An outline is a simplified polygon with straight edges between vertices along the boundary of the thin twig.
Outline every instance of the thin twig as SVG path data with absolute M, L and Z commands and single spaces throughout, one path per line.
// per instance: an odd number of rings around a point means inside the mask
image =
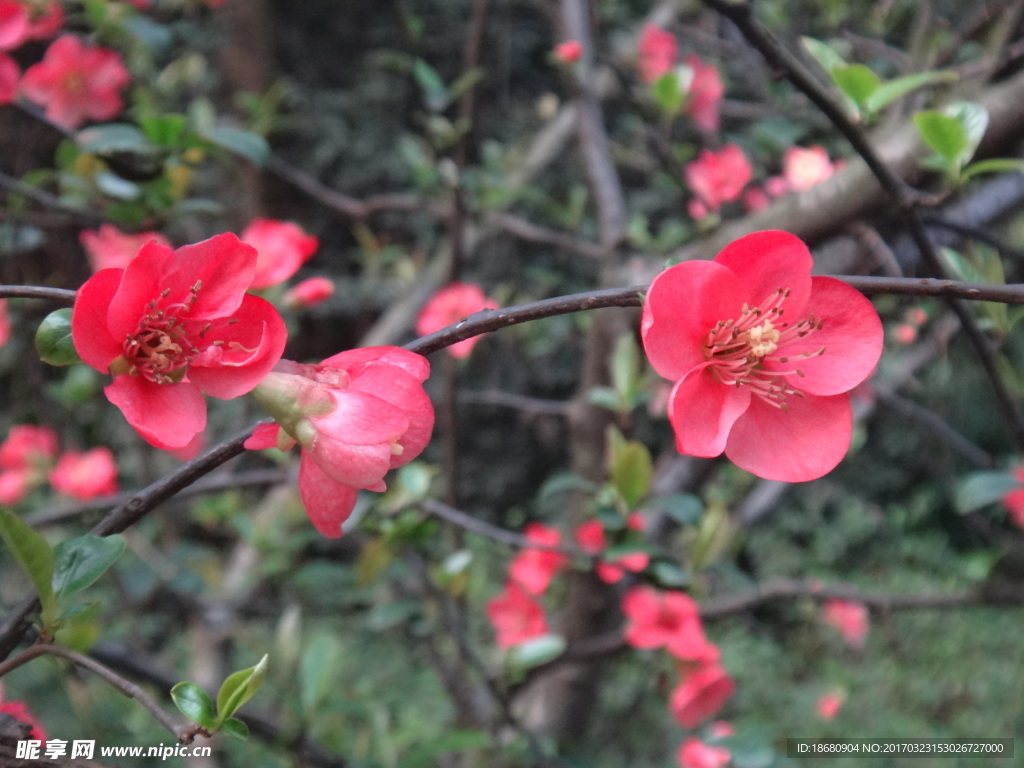
M 540 544 L 523 535 L 485 522 L 465 512 L 433 499 L 427 499 L 420 503 L 421 508 L 428 513 L 465 530 L 495 541 L 515 547 L 551 551 L 578 557 L 589 557 L 588 553 L 576 547 L 555 546 Z

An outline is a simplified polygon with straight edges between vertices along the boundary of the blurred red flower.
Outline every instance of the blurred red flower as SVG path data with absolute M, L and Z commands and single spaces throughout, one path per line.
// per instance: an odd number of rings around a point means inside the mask
M 718 151 L 706 150 L 702 151 L 696 160 L 689 162 L 684 168 L 685 180 L 692 191 L 709 210 L 716 211 L 725 203 L 738 199 L 743 189 L 752 177 L 752 169 L 742 149 L 734 144 L 727 144 Z
M 0 446 L 0 504 L 11 505 L 18 503 L 36 486 L 45 480 L 47 471 L 59 452 L 58 436 L 51 428 L 31 425 L 19 425 L 11 428 L 8 436 Z
M 731 756 L 730 751 L 723 747 L 712 746 L 705 744 L 696 737 L 690 737 L 680 747 L 677 757 L 680 768 L 721 768 L 729 763 Z
M 678 48 L 675 36 L 651 23 L 644 25 L 638 45 L 638 56 L 637 65 L 641 79 L 647 83 L 652 83 L 671 70 L 678 57 Z
M 241 234 L 241 240 L 256 249 L 258 256 L 256 271 L 250 287 L 255 290 L 266 288 L 283 282 L 295 274 L 302 265 L 315 254 L 319 246 L 318 238 L 307 234 L 294 223 L 258 218 L 252 221 Z
M 569 558 L 566 554 L 550 549 L 525 548 L 515 556 L 509 566 L 509 578 L 531 594 L 540 594 L 545 591 L 556 573 L 569 563 Z M 559 547 L 561 542 L 561 533 L 556 529 L 533 521 L 525 527 L 524 534 L 532 543 L 548 547 Z
M 486 606 L 486 614 L 496 634 L 496 644 L 503 649 L 510 648 L 547 633 L 548 627 L 544 611 L 541 605 L 531 598 L 520 585 L 510 581 L 503 592 L 489 601 Z
M 309 308 L 317 305 L 325 301 L 335 293 L 335 283 L 326 277 L 313 277 L 299 283 L 288 290 L 282 300 L 283 304 L 291 309 Z
M 823 606 L 822 619 L 840 631 L 848 645 L 856 649 L 863 649 L 869 627 L 869 615 L 866 606 L 858 602 L 839 599 L 828 599 Z
M 717 68 L 704 62 L 697 55 L 691 54 L 686 57 L 684 71 L 689 73 L 689 81 L 685 88 L 687 96 L 683 109 L 684 113 L 690 116 L 700 130 L 710 133 L 718 130 L 720 119 L 720 107 L 724 91 L 724 87 Z
M 49 473 L 49 480 L 54 489 L 65 495 L 78 500 L 86 500 L 97 497 L 117 493 L 118 489 L 117 477 L 118 469 L 113 453 L 107 447 L 98 447 L 85 452 L 67 452 L 61 455 L 56 465 Z
M 125 268 L 147 242 L 154 240 L 164 246 L 171 247 L 171 243 L 159 232 L 124 233 L 112 224 L 102 224 L 98 230 L 83 230 L 79 235 L 79 240 L 86 252 L 93 272 L 109 268 Z
M 468 316 L 481 310 L 498 308 L 498 304 L 487 297 L 479 286 L 470 283 L 454 282 L 436 292 L 426 303 L 421 310 L 416 321 L 416 332 L 421 336 L 429 334 L 456 323 Z M 481 337 L 477 336 L 455 343 L 447 348 L 449 354 L 456 359 L 467 358 Z
M 581 43 L 576 40 L 566 40 L 556 45 L 553 50 L 553 54 L 557 60 L 563 63 L 570 64 L 579 61 L 582 56 L 583 50 Z
M 671 695 L 669 705 L 671 711 L 676 720 L 685 728 L 695 728 L 707 719 L 717 714 L 725 703 L 735 693 L 735 684 L 725 671 L 716 664 L 702 666 L 686 675 Z
M 629 645 L 638 649 L 663 647 L 676 658 L 699 663 L 709 663 L 717 661 L 719 654 L 717 649 L 705 636 L 697 605 L 687 594 L 677 591 L 660 592 L 648 586 L 638 586 L 629 590 L 623 598 L 622 609 L 628 621 L 623 636 Z

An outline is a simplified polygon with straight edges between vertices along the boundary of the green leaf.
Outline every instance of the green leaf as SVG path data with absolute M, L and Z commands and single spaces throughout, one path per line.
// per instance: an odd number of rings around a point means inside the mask
M 548 662 L 562 654 L 566 647 L 566 641 L 562 636 L 547 634 L 530 639 L 522 644 L 510 649 L 508 657 L 509 663 L 514 667 L 521 669 L 527 669 Z
M 233 718 L 227 718 L 219 727 L 219 731 L 239 740 L 246 740 L 249 736 L 249 730 L 246 724 L 240 720 Z
M 315 636 L 307 645 L 301 657 L 298 683 L 303 712 L 309 715 L 313 714 L 333 687 L 332 680 L 339 663 L 341 655 L 341 647 L 333 635 L 322 633 Z
M 955 495 L 955 505 L 960 512 L 965 514 L 980 508 L 999 501 L 1010 492 L 1024 489 L 1024 483 L 1011 473 L 1003 471 L 986 471 L 969 474 L 959 483 Z
M 856 64 L 834 69 L 830 73 L 842 92 L 859 105 L 863 105 L 867 100 L 878 88 L 881 82 L 877 75 L 865 65 Z
M 209 730 L 215 730 L 214 706 L 211 698 L 200 686 L 191 682 L 180 682 L 171 689 L 170 694 L 176 706 L 184 715 L 197 724 Z
M 145 153 L 151 152 L 154 148 L 153 144 L 145 134 L 138 128 L 132 125 L 123 123 L 113 123 L 93 126 L 81 130 L 76 137 L 76 141 L 81 150 L 90 154 L 101 154 L 119 151 Z
M 653 469 L 650 454 L 646 447 L 638 442 L 628 442 L 616 453 L 612 463 L 611 478 L 613 484 L 629 507 L 633 507 L 641 501 L 648 492 L 653 474 Z
M 38 355 L 42 361 L 55 366 L 64 366 L 81 362 L 73 341 L 71 330 L 71 322 L 72 310 L 68 308 L 63 308 L 50 313 L 41 323 L 35 335 L 35 344 Z
M 883 82 L 865 101 L 863 106 L 870 113 L 877 112 L 889 104 L 910 92 L 931 83 L 956 81 L 958 77 L 957 73 L 950 70 L 918 73 Z
M 450 104 L 452 96 L 437 71 L 426 62 L 421 59 L 416 59 L 413 66 L 413 75 L 423 91 L 425 104 L 432 112 L 441 112 Z
M 96 581 L 120 556 L 124 552 L 126 545 L 124 538 L 120 535 L 101 537 L 91 534 L 85 535 L 62 542 L 54 548 L 55 568 L 53 579 L 53 588 L 58 596 L 70 595 L 85 589 Z
M 35 586 L 42 608 L 42 619 L 45 628 L 51 628 L 56 615 L 57 605 L 52 586 L 54 570 L 54 555 L 52 549 L 42 537 L 15 515 L 5 508 L 0 507 L 0 536 L 23 572 L 28 576 Z
M 683 525 L 694 525 L 699 521 L 703 513 L 703 503 L 698 497 L 692 494 L 677 494 L 658 500 L 658 503 L 672 519 Z
M 673 72 L 668 72 L 657 79 L 652 85 L 653 95 L 662 113 L 667 116 L 679 114 L 686 96 L 681 88 L 677 74 Z
M 825 71 L 831 74 L 833 70 L 848 66 L 846 61 L 832 48 L 822 41 L 809 37 L 805 36 L 801 38 L 801 42 L 805 49 Z
M 945 112 L 959 121 L 964 130 L 966 138 L 966 145 L 959 160 L 961 166 L 965 164 L 972 158 L 983 138 L 989 124 L 989 113 L 982 105 L 971 102 L 957 102 L 947 106 Z
M 960 122 L 954 118 L 940 112 L 932 111 L 924 111 L 914 115 L 914 122 L 925 142 L 942 158 L 952 167 L 956 165 L 956 160 L 967 147 L 967 137 L 966 132 Z
M 633 333 L 625 333 L 619 337 L 612 352 L 610 363 L 610 370 L 613 388 L 623 402 L 628 400 L 636 389 L 640 371 L 640 358 L 639 349 Z
M 183 115 L 171 114 L 144 118 L 140 122 L 145 135 L 156 144 L 167 147 L 177 147 L 186 127 L 186 120 Z
M 202 133 L 202 137 L 213 144 L 248 159 L 255 165 L 259 167 L 264 165 L 269 157 L 270 149 L 265 139 L 260 135 L 244 130 L 221 126 L 215 126 L 207 129 Z
M 952 248 L 944 247 L 939 248 L 939 255 L 945 267 L 951 271 L 959 279 L 963 281 L 977 283 L 984 282 L 983 275 L 971 261 Z
M 968 165 L 963 171 L 961 175 L 961 180 L 966 180 L 976 175 L 987 173 L 1016 172 L 1024 172 L 1024 160 L 1012 158 L 992 158 Z
M 689 573 L 682 568 L 679 564 L 665 560 L 654 560 L 654 562 L 649 566 L 648 571 L 659 585 L 664 588 L 671 589 L 677 589 L 685 587 L 690 583 L 691 579 Z
M 538 503 L 542 503 L 557 495 L 569 492 L 592 492 L 595 487 L 594 483 L 573 472 L 560 472 L 549 477 L 541 486 L 537 495 Z
M 217 694 L 217 722 L 222 723 L 229 718 L 247 701 L 256 693 L 266 679 L 268 660 L 268 655 L 264 654 L 258 663 L 252 667 L 235 672 L 226 678 Z

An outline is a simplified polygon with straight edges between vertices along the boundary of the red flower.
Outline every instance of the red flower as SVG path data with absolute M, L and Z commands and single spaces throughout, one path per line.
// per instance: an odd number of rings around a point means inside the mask
M 734 144 L 727 144 L 717 152 L 706 150 L 702 151 L 697 159 L 687 164 L 684 169 L 686 182 L 697 197 L 712 211 L 718 211 L 722 204 L 738 199 L 744 187 L 752 179 L 752 169 L 742 149 Z
M 108 448 L 99 447 L 85 452 L 67 452 L 63 454 L 49 474 L 49 480 L 55 490 L 77 500 L 85 500 L 118 492 L 117 477 L 118 469 L 113 454 Z
M 11 57 L 4 53 L 0 53 L 0 105 L 13 103 L 17 95 L 21 74 L 20 69 L 15 61 Z
M 649 555 L 644 552 L 634 552 L 617 558 L 611 561 L 599 560 L 595 565 L 595 570 L 599 578 L 606 583 L 613 584 L 618 583 L 624 576 L 626 571 L 637 573 L 644 570 L 649 563 Z M 576 543 L 589 554 L 600 555 L 607 547 L 604 530 L 599 520 L 588 520 L 580 525 L 575 532 Z M 642 520 L 637 516 L 631 516 L 630 527 L 635 527 L 632 520 L 639 520 L 642 528 Z
M 822 618 L 825 622 L 837 628 L 842 634 L 848 645 L 856 649 L 863 649 L 869 627 L 869 616 L 866 606 L 857 602 L 838 599 L 831 599 L 824 602 Z
M 118 52 L 105 48 L 83 44 L 76 36 L 63 35 L 50 45 L 42 61 L 29 68 L 22 79 L 22 91 L 27 99 L 46 106 L 46 117 L 72 130 L 90 119 L 107 120 L 118 115 L 124 109 L 120 93 L 131 80 Z
M 251 287 L 253 289 L 263 289 L 283 282 L 296 273 L 302 264 L 314 255 L 319 246 L 319 240 L 314 236 L 308 235 L 294 223 L 258 218 L 252 221 L 242 233 L 241 240 L 255 248 L 258 254 L 256 271 Z
M 36 486 L 44 481 L 47 470 L 59 452 L 58 438 L 55 432 L 49 428 L 29 425 L 20 425 L 12 427 L 6 439 L 0 446 L 0 504 L 11 505 L 18 503 Z
M 569 562 L 569 558 L 566 554 L 550 549 L 525 548 L 510 562 L 509 575 L 512 581 L 516 582 L 531 594 L 541 594 L 546 590 L 555 574 Z M 525 527 L 524 534 L 531 542 L 546 547 L 559 547 L 562 534 L 556 529 L 534 522 Z
M 85 363 L 115 378 L 104 390 L 109 400 L 121 410 L 131 425 L 152 445 L 166 450 L 186 447 L 206 426 L 206 408 L 203 393 L 227 400 L 251 391 L 279 360 L 286 341 L 286 329 L 277 311 L 266 301 L 245 293 L 255 269 L 256 252 L 229 233 L 175 251 L 154 241 L 147 243 L 125 269 L 106 269 L 97 273 L 79 289 L 72 316 L 72 335 L 77 350 Z
M 723 747 L 712 746 L 705 744 L 695 737 L 690 737 L 680 747 L 677 757 L 680 768 L 721 768 L 729 763 L 731 756 L 730 751 Z
M 18 47 L 29 37 L 30 25 L 30 20 L 27 8 L 23 3 L 16 0 L 0 0 L 0 51 L 12 50 Z
M 330 279 L 322 277 L 314 277 L 303 281 L 293 287 L 286 292 L 282 300 L 283 304 L 293 310 L 313 307 L 325 301 L 335 293 L 335 284 Z
M 643 28 L 638 46 L 638 58 L 637 65 L 642 80 L 647 83 L 652 83 L 670 70 L 678 57 L 678 49 L 675 37 L 670 33 L 663 30 L 654 24 L 648 23 Z
M 685 114 L 689 115 L 700 130 L 710 133 L 718 130 L 720 119 L 719 110 L 724 91 L 724 86 L 720 78 L 718 70 L 712 65 L 704 63 L 697 55 L 689 54 L 685 61 L 685 70 L 689 75 L 689 82 L 686 88 L 687 97 L 683 110 Z
M 543 608 L 526 593 L 521 586 L 510 581 L 503 592 L 489 601 L 486 606 L 486 612 L 489 620 L 496 633 L 496 644 L 504 650 L 523 643 L 531 639 L 548 633 L 548 627 Z
M 583 51 L 581 43 L 576 40 L 566 40 L 556 45 L 553 50 L 553 54 L 558 61 L 565 64 L 575 63 L 581 59 Z
M 701 663 L 715 662 L 718 658 L 718 649 L 705 638 L 697 604 L 685 593 L 674 591 L 660 593 L 651 587 L 639 586 L 629 590 L 623 598 L 622 609 L 628 620 L 624 633 L 625 640 L 631 646 L 639 649 L 664 647 L 672 655 L 679 659 Z
M 707 719 L 717 714 L 724 704 L 735 693 L 735 684 L 725 671 L 715 664 L 703 666 L 687 675 L 671 694 L 669 705 L 671 711 L 676 720 L 685 728 L 694 728 Z
M 420 336 L 429 334 L 456 323 L 468 316 L 481 310 L 498 308 L 498 304 L 485 296 L 481 288 L 473 283 L 454 282 L 436 292 L 426 303 L 421 310 L 416 321 L 416 331 Z M 450 355 L 457 359 L 467 358 L 481 337 L 477 336 L 454 344 L 447 348 Z
M 0 713 L 8 715 L 21 722 L 32 726 L 32 730 L 30 734 L 31 739 L 46 742 L 48 738 L 47 734 L 41 723 L 31 712 L 25 702 L 19 700 L 9 701 L 5 701 L 3 697 L 3 688 L 0 684 Z
M 31 39 L 42 40 L 51 38 L 64 26 L 65 18 L 61 0 L 50 0 L 41 7 L 39 2 L 33 2 L 28 35 Z
M 819 718 L 827 721 L 835 718 L 843 706 L 844 700 L 843 696 L 834 692 L 830 692 L 822 695 L 816 703 L 816 710 Z
M 848 392 L 869 376 L 880 356 L 883 340 L 882 325 L 871 303 L 853 288 L 831 277 L 811 277 L 812 256 L 799 238 L 785 232 L 769 231 L 745 236 L 726 247 L 713 261 L 689 261 L 673 266 L 656 277 L 647 294 L 641 327 L 645 350 L 657 373 L 675 382 L 668 410 L 680 453 L 713 458 L 723 452 L 738 466 L 763 478 L 794 482 L 816 479 L 837 466 L 851 443 L 852 421 Z
M 6 299 L 0 299 L 0 349 L 10 340 L 12 332 L 12 328 L 7 310 L 7 303 Z
M 1007 509 L 1011 519 L 1018 527 L 1024 529 L 1024 487 L 1010 492 L 1003 496 L 1002 502 Z M 1018 481 L 1024 484 L 1024 467 L 1020 467 L 1013 471 Z
M 171 247 L 170 243 L 160 232 L 124 233 L 112 224 L 102 224 L 98 231 L 84 230 L 79 234 L 79 239 L 88 256 L 91 268 L 95 272 L 108 268 L 125 268 L 147 242 L 154 240 L 164 246 Z
M 297 442 L 302 446 L 299 480 L 300 494 L 311 521 L 321 534 L 333 538 L 341 536 L 341 525 L 350 515 L 360 488 L 379 492 L 386 489 L 383 479 L 388 470 L 406 464 L 420 454 L 429 441 L 434 421 L 433 407 L 421 384 L 429 375 L 429 363 L 421 356 L 397 347 L 373 347 L 342 352 L 314 366 L 284 361 L 253 392 L 260 403 L 279 423 L 259 427 L 245 445 L 250 449 L 277 447 L 285 451 Z

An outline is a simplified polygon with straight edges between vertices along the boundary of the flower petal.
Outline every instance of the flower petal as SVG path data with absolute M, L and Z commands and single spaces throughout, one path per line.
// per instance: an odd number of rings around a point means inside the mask
M 776 354 L 788 357 L 786 364 L 771 360 L 766 362 L 766 368 L 780 370 L 800 369 L 804 377 L 789 379 L 799 390 L 816 395 L 833 395 L 849 391 L 869 376 L 879 360 L 883 345 L 883 328 L 877 312 L 871 302 L 861 293 L 842 281 L 826 277 L 815 277 L 812 281 L 812 294 L 800 317 L 813 316 L 822 320 L 822 328 L 780 348 Z M 822 347 L 826 350 L 823 354 L 799 360 L 802 353 L 813 354 Z
M 76 350 L 86 364 L 104 373 L 108 371 L 109 364 L 123 352 L 123 336 L 117 337 L 108 331 L 108 310 L 121 282 L 122 270 L 109 269 L 98 272 L 79 289 L 76 296 L 72 317 L 72 335 Z
M 244 447 L 248 450 L 261 450 L 277 447 L 277 440 L 280 430 L 280 426 L 276 424 L 258 424 L 252 434 L 244 443 Z
M 392 442 L 400 438 L 408 426 L 408 418 L 402 409 L 379 396 L 352 389 L 330 391 L 335 403 L 335 409 L 327 414 L 313 419 L 316 429 L 323 437 L 354 445 L 369 445 Z
M 198 320 L 229 316 L 238 309 L 253 277 L 257 258 L 255 249 L 239 240 L 233 233 L 224 233 L 195 244 L 183 246 L 175 251 L 175 261 L 162 280 L 161 290 L 171 288 L 170 301 L 186 301 L 194 285 L 201 284 L 195 295 L 195 301 L 189 314 L 191 319 Z
M 726 456 L 738 466 L 762 478 L 790 482 L 802 482 L 820 478 L 836 467 L 849 449 L 852 432 L 852 414 L 847 394 L 828 397 L 809 395 L 803 398 L 789 397 L 786 411 L 767 404 L 759 398 L 753 398 L 748 409 L 733 425 L 725 449 Z
M 127 335 L 133 335 L 137 330 L 139 322 L 146 311 L 147 304 L 157 299 L 165 286 L 161 286 L 161 277 L 169 268 L 174 259 L 174 250 L 156 241 L 151 241 L 142 246 L 136 256 L 124 270 L 116 294 L 110 301 L 106 324 L 113 338 L 123 339 Z
M 750 406 L 752 398 L 749 388 L 724 385 L 716 379 L 706 365 L 695 369 L 675 385 L 669 398 L 668 415 L 675 432 L 677 447 L 681 453 L 711 458 L 720 455 L 725 448 L 734 424 Z
M 644 303 L 641 331 L 645 351 L 652 365 L 661 376 L 671 380 L 678 380 L 704 361 L 703 344 L 708 333 L 717 322 L 738 317 L 744 301 L 749 300 L 749 293 L 731 270 L 715 262 L 696 260 L 682 263 L 669 268 L 658 275 L 651 284 Z
M 420 454 L 429 442 L 434 424 L 434 411 L 431 401 L 417 378 L 405 369 L 390 365 L 376 365 L 372 364 L 353 372 L 350 385 L 351 390 L 370 393 L 401 409 L 408 419 L 407 428 L 398 443 L 403 453 L 392 456 L 391 468 L 404 465 Z
M 299 491 L 309 519 L 320 533 L 329 538 L 339 538 L 342 534 L 342 525 L 352 512 L 358 495 L 358 489 L 336 481 L 303 451 L 300 463 L 299 480 Z
M 739 276 L 744 285 L 744 300 L 752 306 L 760 306 L 779 288 L 789 289 L 790 293 L 784 305 L 787 316 L 805 316 L 802 312 L 811 291 L 811 272 L 813 258 L 804 242 L 789 232 L 770 230 L 751 234 L 734 241 L 724 248 L 715 258 L 715 262 L 729 268 Z
M 142 378 L 123 375 L 115 378 L 113 383 L 103 389 L 109 401 L 120 409 L 130 424 L 151 444 L 162 449 L 177 449 L 188 445 L 196 434 L 206 427 L 206 409 L 204 397 L 195 386 L 188 382 L 166 385 L 157 384 Z
M 378 346 L 347 350 L 323 360 L 319 366 L 324 367 L 329 367 L 348 370 L 365 363 L 380 363 L 396 366 L 405 370 L 421 382 L 426 380 L 430 373 L 430 363 L 425 357 L 399 347 L 389 346 Z

